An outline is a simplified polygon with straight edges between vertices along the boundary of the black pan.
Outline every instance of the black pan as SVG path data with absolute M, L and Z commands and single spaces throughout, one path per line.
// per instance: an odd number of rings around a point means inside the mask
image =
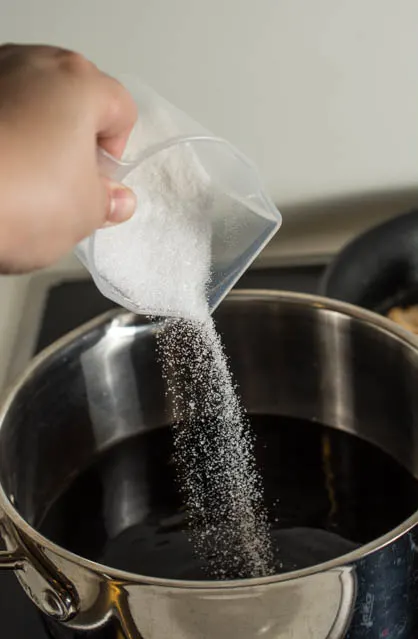
M 418 303 L 418 208 L 388 221 L 368 231 L 346 245 L 328 267 L 321 283 L 321 294 L 344 301 L 372 310 L 385 315 L 393 306 L 407 306 Z

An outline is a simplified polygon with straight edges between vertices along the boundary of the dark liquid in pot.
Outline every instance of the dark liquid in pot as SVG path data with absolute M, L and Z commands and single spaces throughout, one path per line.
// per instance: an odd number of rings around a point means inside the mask
M 255 415 L 250 417 L 256 436 L 257 459 L 264 479 L 265 497 L 269 512 L 276 555 L 277 573 L 302 568 L 335 558 L 386 533 L 413 513 L 418 507 L 418 481 L 393 459 L 376 447 L 353 436 L 312 422 L 291 418 Z M 207 578 L 188 541 L 186 519 L 172 461 L 172 430 L 168 427 L 144 433 L 115 446 L 96 459 L 92 465 L 70 484 L 49 510 L 38 528 L 46 536 L 62 546 L 89 559 L 117 568 L 140 574 L 177 579 L 202 579 Z

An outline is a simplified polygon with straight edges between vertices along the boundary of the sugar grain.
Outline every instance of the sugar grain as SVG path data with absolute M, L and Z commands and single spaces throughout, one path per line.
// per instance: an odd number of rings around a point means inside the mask
M 272 558 L 267 517 L 263 506 L 261 477 L 256 469 L 251 431 L 236 391 L 221 340 L 212 321 L 209 317 L 205 322 L 174 320 L 167 322 L 159 337 L 164 374 L 173 403 L 173 410 L 177 425 L 175 435 L 175 460 L 181 488 L 188 508 L 191 539 L 199 556 L 203 559 L 207 575 L 212 578 L 225 579 L 265 576 L 271 572 Z
M 130 221 L 97 234 L 94 247 L 95 262 L 98 273 L 108 286 L 118 289 L 130 310 L 150 315 L 168 317 L 158 336 L 158 348 L 168 392 L 171 397 L 175 422 L 175 459 L 179 481 L 189 516 L 190 537 L 209 577 L 218 579 L 261 576 L 271 573 L 272 560 L 267 517 L 263 504 L 263 490 L 254 459 L 252 435 L 235 387 L 221 341 L 210 315 L 207 299 L 211 260 L 211 213 L 216 205 L 208 176 L 193 150 L 187 145 L 175 145 L 147 158 L 125 180 L 136 191 L 139 209 Z M 140 113 L 142 145 L 154 143 L 157 131 L 173 138 L 178 132 L 166 112 L 157 110 Z

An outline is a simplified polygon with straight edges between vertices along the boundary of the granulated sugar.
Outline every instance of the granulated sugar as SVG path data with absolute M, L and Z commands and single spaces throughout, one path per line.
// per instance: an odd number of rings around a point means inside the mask
M 174 415 L 177 425 L 175 435 L 175 460 L 180 484 L 188 510 L 192 543 L 204 563 L 208 577 L 220 579 L 263 576 L 271 573 L 273 563 L 267 518 L 262 501 L 262 486 L 253 455 L 253 444 L 248 423 L 236 392 L 221 341 L 209 316 L 205 322 L 178 320 L 168 321 L 158 338 L 164 375 L 172 398 Z
M 178 144 L 158 152 L 140 163 L 123 181 L 133 189 L 137 197 L 137 210 L 132 218 L 124 224 L 101 230 L 94 238 L 94 262 L 99 275 L 110 287 L 118 290 L 129 308 L 135 312 L 157 316 L 200 318 L 206 311 L 205 286 L 209 279 L 211 252 L 211 208 L 214 203 L 213 191 L 209 187 L 209 178 L 192 148 L 185 144 Z M 141 113 L 141 128 L 136 133 L 144 146 L 154 139 L 155 128 L 165 129 L 167 138 L 175 136 L 177 129 L 170 129 L 165 110 L 156 110 L 147 114 Z
M 267 518 L 262 503 L 262 489 L 255 465 L 249 427 L 235 390 L 221 343 L 211 319 L 206 296 L 211 264 L 211 215 L 215 202 L 207 175 L 191 147 L 180 144 L 159 152 L 140 163 L 125 181 L 137 194 L 138 210 L 130 221 L 96 234 L 94 248 L 96 270 L 109 287 L 117 288 L 131 310 L 149 315 L 171 317 L 159 335 L 158 342 L 164 375 L 172 398 L 174 417 L 178 425 L 175 432 L 175 458 L 179 479 L 189 516 L 191 539 L 211 578 L 229 578 L 260 576 L 270 573 L 271 555 Z M 166 138 L 175 137 L 177 131 L 171 127 L 165 112 L 140 112 L 142 145 L 152 144 L 157 129 L 165 128 Z

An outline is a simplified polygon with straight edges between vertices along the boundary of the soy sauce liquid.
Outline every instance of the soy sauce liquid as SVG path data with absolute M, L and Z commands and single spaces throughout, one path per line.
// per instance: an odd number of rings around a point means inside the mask
M 256 458 L 264 480 L 265 498 L 269 513 L 277 572 L 285 572 L 310 566 L 345 554 L 391 530 L 418 509 L 418 481 L 393 459 L 376 447 L 353 436 L 316 423 L 285 417 L 254 415 L 249 418 L 256 435 Z M 207 575 L 194 553 L 187 534 L 187 520 L 172 461 L 173 449 L 172 428 L 165 427 L 139 435 L 112 448 L 97 458 L 57 499 L 37 527 L 49 539 L 77 554 L 112 567 L 150 576 L 180 579 L 207 579 Z

